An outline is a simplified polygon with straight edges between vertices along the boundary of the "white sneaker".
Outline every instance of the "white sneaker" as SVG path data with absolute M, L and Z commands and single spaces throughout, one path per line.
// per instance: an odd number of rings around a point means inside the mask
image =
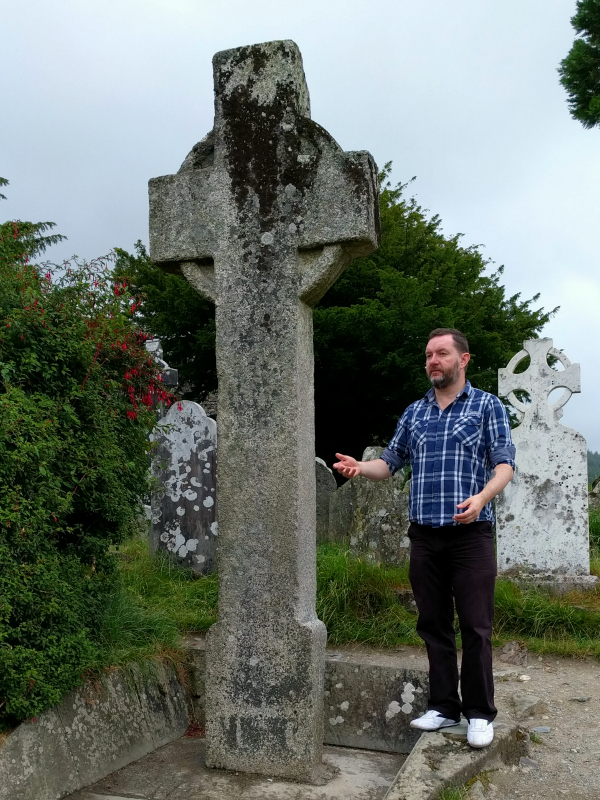
M 494 735 L 493 723 L 483 719 L 474 718 L 468 721 L 467 740 L 469 745 L 474 748 L 482 748 L 486 747 L 492 742 Z
M 411 727 L 427 731 L 432 731 L 458 724 L 459 720 L 446 718 L 440 713 L 434 710 L 429 710 L 419 718 L 415 719 L 410 722 Z

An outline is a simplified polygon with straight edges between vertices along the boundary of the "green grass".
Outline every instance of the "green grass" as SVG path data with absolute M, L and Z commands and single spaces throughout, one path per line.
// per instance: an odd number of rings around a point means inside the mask
M 120 551 L 123 591 L 115 597 L 107 615 L 106 642 L 118 663 L 125 663 L 128 654 L 146 652 L 151 654 L 176 649 L 180 636 L 207 630 L 217 619 L 218 579 L 216 575 L 198 579 L 163 556 L 149 556 L 146 542 L 138 539 L 125 544 Z M 321 545 L 317 553 L 317 613 L 327 626 L 330 645 L 361 643 L 384 648 L 423 644 L 416 633 L 416 615 L 399 601 L 398 594 L 409 587 L 407 566 L 391 568 L 364 561 L 338 545 Z M 600 656 L 600 589 L 587 592 L 573 592 L 564 597 L 556 597 L 535 589 L 522 589 L 507 581 L 497 581 L 495 603 L 494 645 L 498 646 L 515 638 L 536 653 L 570 656 Z M 600 573 L 600 554 L 596 550 L 592 560 L 592 572 Z
M 323 545 L 318 548 L 317 561 L 317 614 L 327 627 L 330 643 L 336 645 L 353 642 L 359 642 L 382 647 L 392 647 L 402 644 L 422 644 L 415 631 L 416 616 L 399 603 L 396 590 L 409 587 L 407 566 L 401 568 L 381 567 L 376 564 L 363 561 L 342 548 L 334 545 Z
M 466 800 L 467 796 L 467 789 L 464 787 L 456 787 L 453 786 L 442 789 L 438 796 L 437 800 Z
M 186 570 L 160 554 L 153 556 L 149 554 L 147 541 L 137 539 L 120 548 L 122 582 L 126 593 L 141 607 L 147 612 L 157 613 L 168 617 L 179 634 L 184 635 L 194 632 L 205 632 L 217 619 L 218 580 L 216 575 L 196 579 Z
M 162 611 L 145 608 L 139 601 L 123 588 L 116 591 L 108 600 L 103 615 L 98 662 L 94 667 L 99 668 L 149 660 L 164 656 L 175 657 L 180 646 L 180 638 L 178 630 L 170 615 Z

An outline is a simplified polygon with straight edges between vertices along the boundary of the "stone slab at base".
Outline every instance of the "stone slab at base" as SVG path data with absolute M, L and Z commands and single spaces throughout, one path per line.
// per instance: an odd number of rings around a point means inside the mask
M 529 573 L 522 571 L 517 572 L 512 570 L 508 572 L 500 572 L 497 576 L 498 580 L 508 580 L 523 588 L 536 588 L 545 589 L 552 594 L 563 595 L 575 590 L 583 591 L 597 589 L 599 582 L 598 576 L 592 575 L 559 575 L 552 573 Z
M 518 764 L 520 757 L 528 754 L 528 734 L 505 717 L 500 714 L 494 724 L 494 740 L 488 748 L 473 749 L 466 742 L 467 723 L 463 720 L 460 724 L 437 732 L 424 733 L 406 760 L 384 800 L 436 800 L 442 789 L 449 786 L 460 786 L 484 770 L 489 768 L 499 761 L 505 764 Z
M 361 751 L 345 748 L 325 747 L 324 761 L 334 775 L 326 785 L 316 786 L 268 778 L 253 774 L 207 769 L 204 762 L 205 740 L 183 737 L 123 769 L 86 790 L 73 795 L 69 800 L 151 800 L 159 798 L 176 798 L 180 800 L 382 800 L 406 758 L 402 755 Z
M 421 715 L 427 708 L 428 679 L 427 670 L 415 666 L 401 653 L 355 652 L 342 649 L 338 651 L 328 651 L 325 658 L 324 744 L 396 753 L 409 753 L 419 738 L 419 732 L 410 727 L 410 720 Z M 203 637 L 194 636 L 187 639 L 190 657 L 190 690 L 197 722 L 204 726 L 206 668 L 205 659 L 205 642 Z

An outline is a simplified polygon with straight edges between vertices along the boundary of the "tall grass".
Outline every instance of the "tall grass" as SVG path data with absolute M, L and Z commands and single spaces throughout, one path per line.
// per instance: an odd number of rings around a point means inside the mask
M 123 588 L 117 588 L 109 598 L 105 606 L 102 620 L 99 661 L 98 666 L 113 666 L 143 660 L 174 653 L 180 647 L 180 636 L 176 625 L 171 617 L 163 612 L 145 608 L 129 593 Z
M 352 642 L 367 643 L 374 646 L 391 647 L 401 644 L 417 644 L 422 643 L 415 631 L 417 617 L 398 602 L 397 589 L 409 586 L 407 567 L 399 568 L 383 567 L 373 563 L 366 562 L 337 546 L 323 545 L 318 549 L 317 564 L 317 614 L 327 627 L 331 645 Z
M 207 630 L 217 619 L 218 580 L 216 575 L 197 579 L 164 557 L 149 555 L 146 541 L 134 540 L 120 549 L 122 593 L 113 598 L 107 611 L 106 644 L 120 664 L 128 653 L 154 652 L 175 647 L 179 636 Z M 391 568 L 364 561 L 338 545 L 321 545 L 317 554 L 317 613 L 327 626 L 330 644 L 362 643 L 385 648 L 422 643 L 416 633 L 416 615 L 399 601 L 399 595 L 409 587 L 407 566 Z M 494 644 L 500 645 L 512 639 L 520 640 L 536 652 L 569 655 L 600 655 L 600 590 L 572 593 L 565 597 L 555 597 L 536 589 L 522 589 L 507 581 L 497 581 L 495 598 Z M 596 562 L 600 573 L 600 558 Z
M 185 635 L 192 632 L 201 632 L 206 630 L 217 620 L 218 579 L 216 574 L 199 579 L 160 553 L 153 556 L 149 554 L 147 541 L 136 539 L 121 548 L 121 573 L 124 589 L 144 609 L 161 613 L 169 617 L 181 635 Z

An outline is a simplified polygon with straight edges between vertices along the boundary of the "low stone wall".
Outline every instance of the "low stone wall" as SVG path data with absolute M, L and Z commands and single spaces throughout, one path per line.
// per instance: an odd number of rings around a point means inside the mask
M 144 673 L 136 666 L 112 671 L 69 694 L 60 705 L 42 714 L 36 722 L 23 723 L 0 742 L 0 800 L 57 800 L 95 782 L 184 734 L 192 718 L 202 727 L 205 721 L 205 653 L 203 637 L 191 637 L 187 642 L 190 655 L 188 669 L 179 672 L 170 664 L 151 665 Z M 410 753 L 419 737 L 419 732 L 409 727 L 410 720 L 427 710 L 427 674 L 425 670 L 411 666 L 398 654 L 341 652 L 327 653 L 325 676 L 325 744 L 397 753 Z
M 409 726 L 410 720 L 427 710 L 428 677 L 425 670 L 409 666 L 399 655 L 327 652 L 325 668 L 324 729 L 324 743 L 334 745 L 396 753 L 410 753 L 421 733 Z M 190 673 L 190 687 L 196 720 L 202 727 L 205 722 L 205 663 L 204 640 L 198 636 L 189 640 L 191 660 Z
M 136 666 L 110 672 L 69 694 L 60 705 L 42 714 L 36 721 L 20 724 L 0 745 L 0 800 L 57 800 L 98 780 L 181 736 L 188 728 L 188 694 L 173 665 L 150 665 L 144 673 Z

